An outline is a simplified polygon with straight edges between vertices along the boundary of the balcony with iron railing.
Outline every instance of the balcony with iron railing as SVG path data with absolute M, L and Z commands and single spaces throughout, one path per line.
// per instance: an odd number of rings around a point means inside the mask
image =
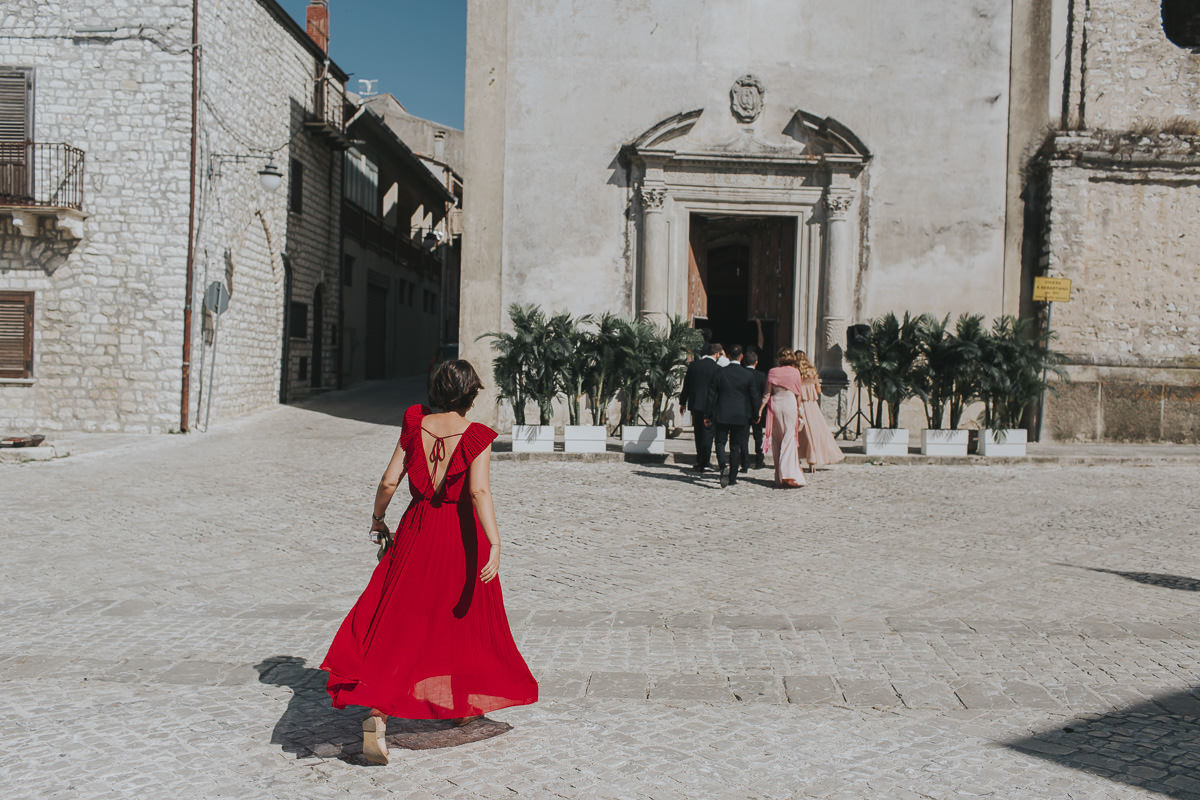
M 314 112 L 305 124 L 310 130 L 329 139 L 338 147 L 349 147 L 349 142 L 346 132 L 346 121 L 348 101 L 344 87 L 327 74 L 317 78 L 314 84 Z
M 21 142 L 0 142 L 0 215 L 10 216 L 14 228 L 23 236 L 37 236 L 39 231 L 39 218 L 52 218 L 58 229 L 69 238 L 81 238 L 81 226 L 83 218 L 83 203 L 85 158 L 82 150 L 63 143 Z

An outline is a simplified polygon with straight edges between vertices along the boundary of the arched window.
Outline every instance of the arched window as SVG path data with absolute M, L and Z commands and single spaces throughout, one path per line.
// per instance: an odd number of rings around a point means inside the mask
M 1192 49 L 1200 48 L 1200 0 L 1162 0 L 1161 10 L 1162 26 L 1165 34 L 1169 40 L 1180 47 Z

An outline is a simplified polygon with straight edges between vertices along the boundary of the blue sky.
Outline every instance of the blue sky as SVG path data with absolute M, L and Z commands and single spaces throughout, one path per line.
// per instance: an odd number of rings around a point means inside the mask
M 378 79 L 374 91 L 393 93 L 410 113 L 461 129 L 463 125 L 465 70 L 466 0 L 330 0 L 331 56 L 351 77 L 347 87 L 359 92 L 358 78 Z M 308 0 L 280 0 L 281 4 L 303 27 Z

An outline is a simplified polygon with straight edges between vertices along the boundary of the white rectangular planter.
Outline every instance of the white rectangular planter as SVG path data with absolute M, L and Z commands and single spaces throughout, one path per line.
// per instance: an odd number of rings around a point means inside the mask
M 513 452 L 554 452 L 555 431 L 554 426 L 526 425 L 514 425 L 512 429 L 512 446 Z
M 978 450 L 979 455 L 991 457 L 1002 457 L 1009 456 L 1022 457 L 1026 456 L 1027 438 L 1027 431 L 1023 429 L 1008 429 L 1002 430 L 996 436 L 989 428 L 979 431 Z
M 580 425 L 565 425 L 564 430 L 564 451 L 568 453 L 601 453 L 606 452 L 607 440 L 607 430 L 605 426 Z
M 923 455 L 938 456 L 965 456 L 967 453 L 969 434 L 968 430 L 944 429 L 923 429 L 921 433 L 921 451 Z
M 665 454 L 666 430 L 665 426 L 640 426 L 622 425 L 622 444 L 624 453 L 643 454 Z
M 865 453 L 869 456 L 902 456 L 908 454 L 908 447 L 909 433 L 907 429 L 891 429 L 869 428 L 865 432 Z

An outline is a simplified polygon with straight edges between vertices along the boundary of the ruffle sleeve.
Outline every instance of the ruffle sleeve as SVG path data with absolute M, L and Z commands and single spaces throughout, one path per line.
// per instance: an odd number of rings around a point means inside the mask
M 471 423 L 463 434 L 462 439 L 447 469 L 447 476 L 465 472 L 478 455 L 489 448 L 498 435 L 495 431 L 488 426 L 480 423 Z
M 422 418 L 425 414 L 424 407 L 420 404 L 411 405 L 406 411 L 403 418 L 400 442 L 406 453 L 412 452 L 414 437 L 418 437 L 418 445 Z

